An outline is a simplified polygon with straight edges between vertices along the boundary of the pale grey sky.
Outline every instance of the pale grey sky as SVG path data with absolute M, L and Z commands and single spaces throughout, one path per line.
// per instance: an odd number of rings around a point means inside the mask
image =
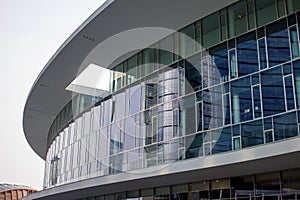
M 0 120 L 0 183 L 22 184 L 37 188 L 42 189 L 44 166 L 44 161 L 34 153 L 28 144 L 23 133 L 22 122 L 23 111 L 27 96 L 36 78 L 47 62 L 59 47 L 80 24 L 102 4 L 104 0 L 23 0 L 0 0 L 0 89 L 1 93 L 0 104 L 1 111 Z

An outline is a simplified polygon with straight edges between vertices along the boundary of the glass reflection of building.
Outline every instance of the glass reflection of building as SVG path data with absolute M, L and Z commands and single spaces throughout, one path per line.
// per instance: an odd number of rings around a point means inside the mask
M 44 185 L 46 189 L 88 178 L 111 175 L 139 169 L 180 162 L 189 163 L 190 159 L 221 154 L 229 154 L 253 147 L 286 141 L 299 136 L 300 108 L 300 10 L 300 2 L 296 0 L 241 0 L 192 23 L 175 33 L 170 35 L 120 63 L 111 69 L 110 84 L 110 94 L 103 98 L 91 99 L 94 97 L 79 95 L 62 110 L 52 124 L 48 138 L 49 149 L 47 154 Z M 99 199 L 218 199 L 247 197 L 261 199 L 275 198 L 294 199 L 300 198 L 300 169 L 289 169 L 287 170 L 273 170 L 259 174 L 246 174 L 235 177 L 229 177 L 177 185 L 169 185 L 105 195 L 91 198 Z M 74 107 L 81 107 L 75 114 Z

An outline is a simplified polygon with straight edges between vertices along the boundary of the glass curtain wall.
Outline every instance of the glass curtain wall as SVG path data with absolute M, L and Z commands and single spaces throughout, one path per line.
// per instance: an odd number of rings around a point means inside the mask
M 186 58 L 180 58 L 167 51 L 162 53 L 159 49 L 149 48 L 125 61 L 112 70 L 112 86 L 114 92 L 91 108 L 92 99 L 82 97 L 77 101 L 79 110 L 72 122 L 66 122 L 67 116 L 72 115 L 66 111 L 54 121 L 53 126 L 59 132 L 50 134 L 54 139 L 49 146 L 46 164 L 45 188 L 57 184 L 63 184 L 88 177 L 101 176 L 131 170 L 185 160 L 197 157 L 238 150 L 245 148 L 275 142 L 292 137 L 298 136 L 300 95 L 299 26 L 299 14 L 294 13 L 271 23 L 264 21 L 258 30 L 253 30 L 251 19 L 257 16 L 257 8 L 273 10 L 273 4 L 260 4 L 256 1 L 241 1 L 220 11 L 185 28 L 182 32 L 189 37 L 193 37 L 205 45 L 208 49 L 195 52 L 197 45 L 172 34 L 158 44 L 167 49 L 176 49 L 175 40 L 181 48 L 185 48 Z M 213 25 L 205 28 L 208 18 L 218 22 L 218 26 Z M 223 17 L 228 17 L 228 25 L 221 23 Z M 229 39 L 224 39 L 227 35 L 222 35 L 225 25 Z M 255 12 L 249 12 L 254 4 Z M 138 67 L 144 64 L 150 68 Z M 274 2 L 275 6 L 280 4 Z

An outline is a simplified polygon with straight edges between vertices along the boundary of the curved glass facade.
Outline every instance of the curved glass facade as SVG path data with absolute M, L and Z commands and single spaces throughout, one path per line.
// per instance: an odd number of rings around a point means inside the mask
M 44 187 L 48 187 L 93 177 L 106 175 L 180 161 L 198 157 L 233 151 L 299 136 L 300 108 L 300 13 L 295 11 L 300 8 L 299 0 L 270 0 L 258 1 L 248 0 L 238 2 L 184 28 L 180 32 L 192 38 L 197 42 L 191 44 L 174 34 L 160 41 L 152 47 L 142 51 L 113 68 L 111 75 L 111 95 L 98 102 L 95 106 L 76 116 L 55 138 L 50 145 L 47 155 Z M 166 52 L 159 49 L 162 45 L 170 45 L 175 53 Z

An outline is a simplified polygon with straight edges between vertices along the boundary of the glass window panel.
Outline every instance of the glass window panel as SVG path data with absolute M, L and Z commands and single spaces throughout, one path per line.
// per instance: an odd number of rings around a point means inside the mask
M 233 137 L 234 136 L 240 136 L 241 134 L 241 125 L 237 124 L 239 125 L 236 125 L 232 126 Z
M 121 64 L 119 65 L 113 69 L 113 79 L 114 91 L 115 91 L 119 90 L 122 86 L 123 69 L 123 65 Z
M 264 130 L 268 130 L 273 129 L 272 120 L 271 116 L 270 118 L 265 118 L 264 121 Z
M 135 146 L 135 131 L 134 120 L 130 117 L 125 119 L 125 133 L 124 150 L 126 150 L 133 149 Z
M 204 146 L 204 153 L 202 154 L 206 155 L 210 155 L 211 153 L 211 143 L 205 143 Z
M 164 67 L 166 65 L 170 65 L 168 64 L 172 63 L 173 57 L 173 42 L 172 35 L 165 38 L 160 41 L 159 42 L 160 47 L 159 56 L 159 63 L 162 65 L 159 67 Z
M 103 129 L 98 132 L 98 138 L 99 142 L 98 147 L 98 159 L 100 160 L 108 155 L 108 147 L 110 144 L 108 132 L 107 128 L 105 128 Z
M 251 92 L 250 77 L 247 77 L 240 79 L 231 83 L 231 98 L 232 104 L 231 102 L 232 107 L 233 119 L 233 123 L 236 123 L 248 120 L 253 119 L 252 108 L 252 97 Z
M 210 185 L 208 181 L 204 181 L 206 182 L 202 182 L 192 183 L 191 186 L 191 190 L 194 191 L 200 191 L 209 190 L 209 185 Z
M 125 117 L 125 92 L 120 92 L 122 93 L 116 94 L 115 99 L 115 106 L 116 108 L 115 107 L 116 117 L 116 121 L 118 121 L 123 118 Z
M 300 9 L 300 1 L 298 0 L 287 0 L 287 6 L 288 14 L 290 14 L 299 9 Z
M 275 141 L 274 140 L 273 134 L 273 130 L 268 130 L 264 132 L 265 134 L 265 142 L 268 143 Z
M 240 177 L 235 177 L 231 178 L 230 182 L 231 182 L 232 193 L 232 197 L 235 198 L 240 198 L 245 197 L 243 198 L 248 199 L 254 196 L 254 180 L 253 176 L 242 176 Z
M 292 57 L 295 58 L 296 58 L 300 56 L 299 49 L 298 31 L 296 25 L 293 26 L 289 28 L 290 40 L 291 47 Z
M 261 73 L 261 85 L 262 95 L 263 109 L 264 116 L 267 116 L 286 111 L 285 110 L 285 104 L 284 95 L 283 84 L 281 67 L 277 67 Z
M 233 140 L 233 148 L 234 150 L 238 150 L 241 149 L 241 143 L 240 139 L 241 141 L 240 137 L 234 137 Z
M 83 115 L 84 123 L 83 134 L 86 135 L 90 134 L 91 128 L 91 112 L 87 112 Z
M 210 65 L 209 63 L 210 61 L 208 57 L 206 57 L 201 60 L 202 70 L 202 84 L 203 88 L 207 88 L 209 85 L 209 69 Z
M 105 200 L 115 200 L 115 195 L 113 194 L 109 195 L 105 195 Z
M 292 76 L 289 76 L 284 78 L 285 84 L 286 98 L 286 102 L 287 110 L 291 110 L 295 108 L 294 94 L 293 83 Z
M 70 131 L 70 144 L 73 144 L 76 139 L 76 138 L 75 123 L 73 123 L 69 125 Z
M 181 134 L 179 135 L 186 135 L 191 134 L 196 132 L 196 126 L 195 115 L 196 117 L 195 111 L 195 107 L 196 99 L 194 94 L 192 95 L 187 96 L 183 98 L 182 97 L 180 115 L 181 115 L 180 120 Z
M 73 163 L 72 165 L 73 169 L 74 169 L 78 167 L 78 161 L 79 147 L 79 142 L 75 142 L 73 148 L 74 146 L 73 151 L 73 159 L 72 157 Z M 78 176 L 77 174 L 75 177 Z
M 141 191 L 141 195 L 142 197 L 146 197 L 153 196 L 154 192 L 152 188 L 150 189 L 142 189 Z
M 229 60 L 230 74 L 230 78 L 236 78 L 238 76 L 237 65 L 236 51 L 237 50 L 233 49 L 229 51 Z
M 203 130 L 203 126 L 202 113 L 202 102 L 198 102 L 197 105 L 197 112 L 196 110 L 197 114 L 196 112 L 197 118 L 197 131 L 201 131 Z
M 221 41 L 226 40 L 227 38 L 227 17 L 226 13 L 221 13 L 220 16 L 220 29 Z
M 192 24 L 179 31 L 180 33 L 180 56 L 185 57 L 192 54 L 194 52 L 195 46 L 195 42 L 194 44 L 195 39 L 194 32 L 195 32 L 194 28 L 194 24 Z
M 170 194 L 170 187 L 168 186 L 166 187 L 161 187 L 155 188 L 155 194 L 158 195 L 166 194 Z
M 247 3 L 247 11 L 248 17 L 247 15 L 248 24 L 248 28 L 249 30 L 254 28 L 255 26 L 255 21 L 254 8 L 254 4 L 253 0 L 249 1 Z
M 284 65 L 283 66 L 283 71 L 284 75 L 287 75 L 292 73 L 291 63 L 289 63 Z
M 100 106 L 97 106 L 92 109 L 93 115 L 92 130 L 92 131 L 96 131 L 100 129 L 100 116 L 102 117 L 100 114 Z
M 297 100 L 297 107 L 300 108 L 300 60 L 297 60 L 299 61 L 295 61 L 293 64 L 294 78 L 294 83 L 296 88 L 295 88 Z
M 256 86 L 252 88 L 253 96 L 254 116 L 256 118 L 261 117 L 262 113 L 261 115 L 261 105 L 260 90 L 260 86 Z
M 219 85 L 203 92 L 203 104 L 204 124 L 204 130 L 207 130 L 223 126 L 223 115 L 219 113 L 223 113 L 223 104 L 222 100 L 223 94 L 222 96 L 223 91 L 221 85 Z
M 104 126 L 105 126 L 110 124 L 112 120 L 111 114 L 112 112 L 112 100 L 110 99 L 106 101 L 104 101 L 104 112 L 102 116 L 104 119 L 103 118 Z
M 277 0 L 277 13 L 279 18 L 286 15 L 285 6 L 285 0 Z
M 81 140 L 80 141 L 80 166 L 81 166 L 86 163 L 88 162 L 87 154 L 87 150 L 88 146 L 87 148 L 88 142 L 87 144 L 87 139 L 86 137 Z
M 143 52 L 143 60 L 142 58 L 143 62 L 142 71 L 143 72 L 145 73 L 142 73 L 142 77 L 143 76 L 147 75 L 154 71 L 154 49 L 150 48 L 146 48 Z
M 300 169 L 294 169 L 290 170 L 287 170 L 282 172 L 282 180 L 283 178 L 282 185 L 282 192 L 285 200 L 286 199 L 299 199 L 300 197 Z
M 212 147 L 212 154 L 220 153 L 222 152 L 231 151 L 232 149 L 231 132 L 231 127 L 225 127 L 225 128 L 212 131 L 211 133 Z
M 225 94 L 224 96 L 223 94 L 223 106 L 224 112 L 223 110 L 224 120 L 224 125 L 230 124 L 231 123 L 230 116 L 231 115 L 230 108 L 230 96 L 229 94 Z
M 253 32 L 242 36 L 237 39 L 237 52 L 238 70 L 239 76 L 242 76 L 258 71 L 258 56 L 257 49 L 256 34 L 257 33 Z
M 218 20 L 219 15 L 218 13 L 214 13 L 214 14 L 208 16 L 202 20 L 202 39 L 203 47 L 206 48 L 211 46 L 220 42 L 220 37 L 219 22 L 219 18 Z
M 267 174 L 262 174 L 256 175 L 256 195 L 268 196 L 269 195 L 280 195 L 280 174 L 278 173 L 269 173 Z M 278 197 L 279 199 L 279 196 Z M 277 197 L 276 198 L 277 200 Z
M 297 23 L 296 19 L 296 15 L 295 14 L 291 14 L 293 15 L 289 15 L 287 18 L 289 28 L 290 27 L 293 25 L 295 25 Z
M 211 78 L 216 81 L 213 81 L 217 84 L 221 82 L 225 82 L 229 80 L 228 58 L 228 54 L 227 43 L 223 43 L 223 44 L 216 46 L 218 47 L 212 48 L 209 51 L 213 62 L 212 65 L 217 68 L 215 71 L 217 73 L 212 73 Z
M 187 136 L 186 139 L 186 159 L 202 156 L 203 140 L 203 134 L 197 134 L 195 135 Z
M 283 20 L 278 21 L 268 26 L 267 27 L 267 36 L 268 52 L 268 56 L 269 66 L 271 67 L 282 63 L 290 60 L 290 49 L 288 32 L 286 23 L 285 19 Z
M 260 1 L 262 0 L 256 0 L 256 8 L 257 22 L 258 26 L 261 26 L 266 24 L 276 19 L 276 14 L 275 1 L 273 0 L 266 0 Z
M 141 89 L 140 85 L 136 85 L 130 88 L 130 97 L 129 108 L 129 112 L 130 114 L 134 114 L 140 111 L 141 107 Z
M 211 190 L 210 195 L 211 199 L 230 199 L 230 180 L 228 179 L 218 179 L 216 180 L 212 180 L 211 183 Z
M 246 12 L 245 3 L 244 1 L 241 1 L 228 7 L 228 23 L 229 27 L 228 29 L 230 38 L 234 37 L 242 33 L 246 32 L 247 28 Z
M 201 80 L 202 82 L 201 73 L 201 54 L 196 54 L 191 57 L 186 59 L 185 64 L 185 77 L 186 85 L 188 84 L 189 87 L 193 88 L 193 91 L 196 91 L 202 88 Z
M 137 72 L 137 57 L 135 54 L 134 56 L 128 59 L 127 61 L 127 65 L 124 70 L 125 74 L 126 72 L 127 82 L 126 80 L 127 84 L 127 85 L 132 83 L 136 80 L 138 75 Z
M 256 85 L 260 83 L 260 74 L 258 73 L 251 75 L 251 85 Z
M 274 131 L 275 141 L 280 140 L 298 135 L 297 123 L 297 119 L 296 114 L 295 112 L 286 114 L 278 116 L 277 116 L 273 118 L 274 122 Z
M 89 157 L 89 162 L 91 162 L 96 161 L 97 145 L 98 145 L 97 141 L 98 137 L 97 139 L 97 135 L 94 131 L 94 133 L 91 133 L 89 137 L 88 151 Z
M 69 127 L 68 127 L 64 129 L 64 147 L 67 147 L 69 144 L 69 138 L 70 136 L 69 131 L 70 131 Z
M 111 129 L 110 144 L 110 155 L 113 155 L 120 152 L 122 148 L 123 144 L 121 142 L 121 138 L 120 125 L 116 123 L 114 123 L 111 125 Z
M 257 145 L 262 144 L 264 143 L 263 128 L 262 124 L 262 120 L 258 120 L 254 121 L 243 124 L 242 125 L 241 130 L 242 128 L 242 146 L 243 148 Z
M 262 38 L 258 40 L 259 56 L 259 63 L 260 69 L 264 69 L 268 67 L 267 59 L 266 46 L 266 38 L 264 38 L 266 37 Z

